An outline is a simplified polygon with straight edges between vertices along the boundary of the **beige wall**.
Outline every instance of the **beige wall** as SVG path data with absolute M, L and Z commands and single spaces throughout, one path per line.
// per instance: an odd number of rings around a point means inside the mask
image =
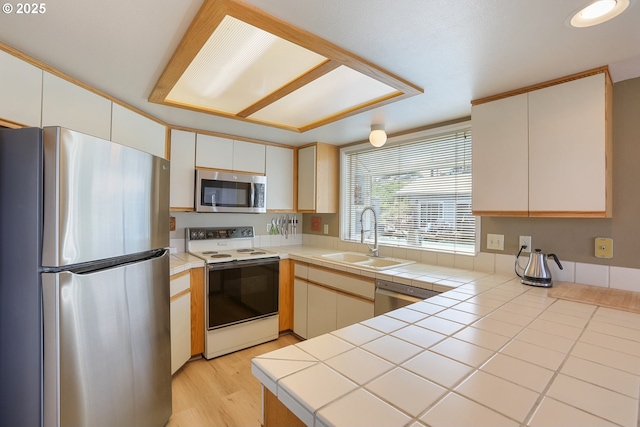
M 312 218 L 316 216 L 320 217 L 322 224 L 329 224 L 329 231 L 327 235 L 333 237 L 339 237 L 340 215 L 338 214 L 304 214 L 303 233 L 308 234 L 324 235 L 321 228 L 321 232 L 316 232 L 311 230 Z
M 556 253 L 561 260 L 636 268 L 640 268 L 640 77 L 616 83 L 613 89 L 613 217 L 609 219 L 587 219 L 513 218 L 483 217 L 482 222 L 482 251 L 498 253 L 516 253 L 518 249 L 518 235 L 532 235 L 532 247 L 541 249 L 546 253 Z M 599 259 L 594 256 L 594 237 L 613 237 L 614 258 L 610 259 Z M 505 235 L 505 251 L 486 251 L 486 237 L 487 233 Z M 575 159 L 579 162 L 579 152 Z

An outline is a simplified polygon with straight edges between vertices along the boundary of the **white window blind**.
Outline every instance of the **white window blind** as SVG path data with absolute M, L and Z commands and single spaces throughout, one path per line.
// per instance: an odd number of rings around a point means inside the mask
M 373 207 L 378 219 L 379 244 L 414 247 L 456 253 L 475 253 L 475 221 L 471 209 L 471 141 L 470 127 L 454 131 L 378 148 L 369 147 L 344 153 L 343 198 L 342 239 L 359 241 L 361 228 L 360 217 L 365 207 Z M 366 241 L 372 242 L 374 234 L 373 215 L 366 211 L 363 221 Z

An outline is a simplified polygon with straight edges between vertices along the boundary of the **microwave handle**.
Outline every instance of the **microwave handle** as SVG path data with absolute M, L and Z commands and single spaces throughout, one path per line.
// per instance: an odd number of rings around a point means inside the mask
M 250 183 L 250 194 L 249 207 L 253 208 L 254 206 L 255 208 L 255 185 L 252 181 L 252 183 Z

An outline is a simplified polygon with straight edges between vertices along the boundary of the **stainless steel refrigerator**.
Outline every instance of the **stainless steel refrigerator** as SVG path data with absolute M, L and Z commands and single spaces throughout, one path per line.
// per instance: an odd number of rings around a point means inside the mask
M 171 401 L 169 261 L 166 249 L 169 245 L 169 162 L 141 151 L 59 127 L 0 129 L 0 424 L 15 426 L 163 426 L 171 414 Z

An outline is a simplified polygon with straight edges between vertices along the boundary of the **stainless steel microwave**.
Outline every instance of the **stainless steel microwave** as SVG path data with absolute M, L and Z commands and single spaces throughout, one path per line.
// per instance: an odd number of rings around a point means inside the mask
M 267 176 L 239 173 L 214 171 L 210 170 L 196 170 L 195 200 L 196 212 L 259 213 L 266 213 Z

